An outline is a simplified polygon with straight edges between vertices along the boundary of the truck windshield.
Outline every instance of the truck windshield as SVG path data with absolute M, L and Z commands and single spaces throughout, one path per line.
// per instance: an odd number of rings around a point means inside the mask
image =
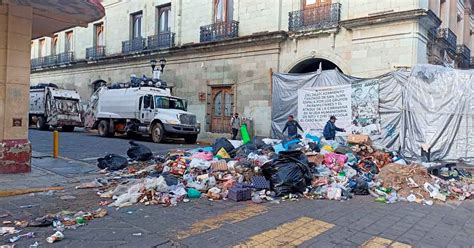
M 166 109 L 176 109 L 186 111 L 184 100 L 175 98 L 160 96 L 155 96 L 155 105 L 157 108 Z

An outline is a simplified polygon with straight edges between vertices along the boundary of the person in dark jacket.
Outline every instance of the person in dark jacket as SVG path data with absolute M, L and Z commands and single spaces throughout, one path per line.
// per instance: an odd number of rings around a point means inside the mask
M 288 120 L 282 132 L 283 134 L 288 128 L 288 137 L 291 138 L 295 138 L 298 134 L 298 129 L 302 131 L 303 133 L 303 129 L 302 128 L 296 120 L 294 120 L 294 116 L 293 115 L 289 115 Z
M 232 138 L 232 140 L 236 140 L 239 130 L 241 126 L 241 120 L 238 113 L 234 113 L 231 119 Z
M 345 130 L 336 126 L 335 123 L 337 119 L 335 116 L 331 116 L 329 121 L 326 124 L 323 131 L 323 135 L 326 140 L 334 140 L 336 135 L 336 132 L 345 132 Z

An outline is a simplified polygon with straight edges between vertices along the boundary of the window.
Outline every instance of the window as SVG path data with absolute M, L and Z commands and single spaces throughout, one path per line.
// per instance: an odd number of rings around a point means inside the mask
M 40 41 L 39 39 L 39 52 L 38 57 L 44 57 L 46 54 L 46 52 L 45 39 L 41 39 Z
M 214 22 L 227 22 L 232 20 L 233 18 L 233 0 L 214 0 L 213 4 Z
M 34 43 L 32 40 L 31 42 L 30 45 L 31 43 L 30 51 L 31 57 L 35 57 L 33 56 L 34 54 Z
M 142 16 L 143 18 L 142 12 L 137 12 L 139 13 L 132 14 L 131 17 L 132 37 L 131 38 L 133 39 L 142 37 Z
M 58 53 L 58 35 L 54 35 L 54 36 L 51 42 L 51 55 L 54 55 Z
M 155 105 L 157 108 L 166 109 L 174 109 L 186 111 L 186 105 L 184 101 L 184 100 L 176 98 L 167 97 L 159 96 L 155 96 Z
M 65 49 L 66 52 L 70 52 L 73 51 L 74 47 L 73 38 L 73 31 L 68 31 L 70 32 L 66 32 Z
M 163 6 L 158 8 L 158 33 L 166 32 L 170 32 L 171 30 L 171 6 L 169 5 L 165 6 Z
M 103 46 L 105 45 L 104 38 L 104 27 L 103 23 L 99 23 L 94 25 L 94 34 L 95 32 L 94 39 L 94 44 L 96 47 L 99 46 Z
M 331 0 L 304 0 L 303 3 L 303 9 L 308 9 L 322 6 L 326 5 L 331 4 Z

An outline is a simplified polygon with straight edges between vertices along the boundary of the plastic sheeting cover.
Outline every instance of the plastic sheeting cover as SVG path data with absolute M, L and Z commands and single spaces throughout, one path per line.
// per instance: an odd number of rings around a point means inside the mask
M 376 80 L 379 84 L 379 109 L 382 130 L 381 134 L 372 138 L 376 144 L 396 151 L 401 150 L 405 156 L 415 158 L 421 156 L 421 144 L 427 144 L 431 149 L 431 159 L 436 160 L 466 158 L 474 157 L 474 145 L 470 144 L 474 137 L 474 108 L 473 93 L 474 89 L 472 75 L 474 71 L 455 70 L 435 65 L 421 65 L 413 68 L 411 73 L 404 70 L 395 71 L 375 78 L 365 79 L 348 76 L 336 70 L 332 70 L 301 74 L 293 74 L 277 73 L 273 74 L 272 109 L 272 137 L 282 137 L 282 131 L 289 114 L 297 116 L 298 89 L 305 88 L 361 83 L 367 80 Z

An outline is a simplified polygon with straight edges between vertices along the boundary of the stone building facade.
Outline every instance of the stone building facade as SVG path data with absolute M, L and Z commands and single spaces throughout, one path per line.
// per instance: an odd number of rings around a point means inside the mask
M 245 0 L 135 0 L 103 0 L 106 16 L 101 20 L 89 24 L 87 28 L 75 28 L 31 41 L 32 65 L 31 83 L 54 83 L 70 89 L 76 89 L 86 101 L 98 85 L 105 83 L 126 82 L 131 75 L 151 74 L 150 60 L 164 57 L 167 62 L 163 77 L 172 88 L 173 93 L 188 100 L 189 111 L 196 113 L 206 134 L 229 132 L 230 113 L 236 112 L 253 120 L 253 134 L 264 136 L 270 135 L 271 105 L 271 72 L 301 73 L 315 71 L 321 66 L 323 70 L 337 68 L 346 74 L 362 77 L 377 76 L 400 67 L 407 67 L 425 63 L 444 64 L 461 68 L 469 68 L 474 26 L 470 0 L 267 0 L 263 1 Z

